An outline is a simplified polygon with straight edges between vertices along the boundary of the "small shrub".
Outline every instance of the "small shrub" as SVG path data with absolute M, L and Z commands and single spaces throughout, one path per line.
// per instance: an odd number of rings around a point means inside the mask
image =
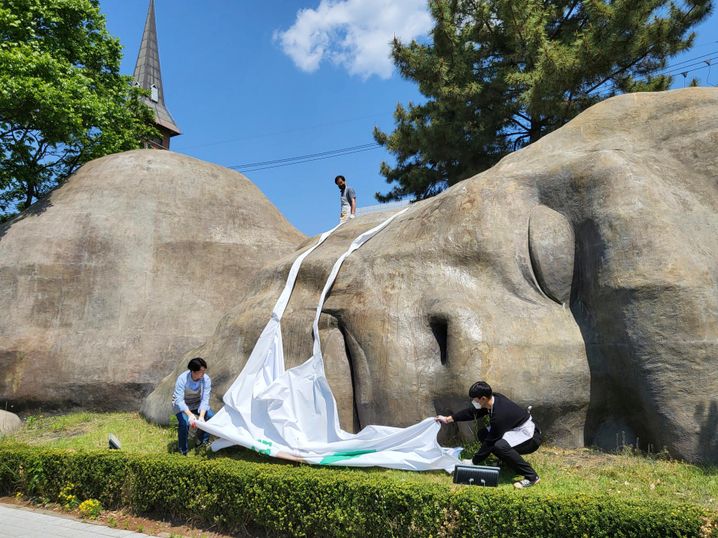
M 75 485 L 71 483 L 65 486 L 60 492 L 58 496 L 58 501 L 65 509 L 69 510 L 73 510 L 77 508 L 80 503 L 78 497 L 71 492 L 75 489 Z
M 81 517 L 89 519 L 97 519 L 102 511 L 102 506 L 99 500 L 93 499 L 88 499 L 79 504 L 79 507 L 78 507 Z
M 387 473 L 236 460 L 184 458 L 175 454 L 142 455 L 108 451 L 70 451 L 15 447 L 0 447 L 0 494 L 19 492 L 38 498 L 67 499 L 74 497 L 88 499 L 78 506 L 83 517 L 96 518 L 103 508 L 124 508 L 137 513 L 156 513 L 232 533 L 255 527 L 292 536 L 472 537 L 477 536 L 549 537 L 582 536 L 600 537 L 629 536 L 715 536 L 716 514 L 696 504 L 664 500 L 647 503 L 595 494 L 557 494 L 549 488 L 519 492 L 510 487 L 489 488 L 463 487 L 445 483 L 422 483 L 400 480 Z

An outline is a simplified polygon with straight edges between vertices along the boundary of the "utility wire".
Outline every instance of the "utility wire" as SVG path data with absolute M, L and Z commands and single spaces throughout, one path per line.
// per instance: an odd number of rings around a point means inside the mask
M 664 72 L 659 73 L 662 75 L 669 75 L 680 74 L 684 72 L 689 71 L 688 72 L 704 68 L 709 65 L 714 61 L 718 60 L 718 51 L 716 51 L 713 56 L 683 66 L 667 68 L 668 69 Z M 687 69 L 692 67 L 695 67 L 695 69 Z
M 653 75 L 660 76 L 669 76 L 682 75 L 685 77 L 689 73 L 710 67 L 714 61 L 718 61 L 718 49 L 716 51 L 667 66 L 664 69 L 654 72 Z M 614 91 L 612 88 L 597 88 L 594 91 L 589 93 L 589 95 L 594 94 L 600 96 L 608 95 Z M 687 64 L 681 66 L 680 64 Z
M 369 144 L 365 144 L 321 152 L 318 153 L 308 154 L 280 159 L 240 164 L 229 167 L 232 168 L 246 168 L 270 164 L 281 163 L 286 161 L 290 161 L 312 157 L 316 157 L 360 149 L 376 145 L 374 142 Z
M 321 160 L 363 152 L 378 149 L 381 145 L 374 143 L 366 144 L 311 154 L 302 155 L 288 158 L 231 166 L 227 167 L 243 172 L 251 172 L 268 169 L 288 166 Z
M 374 150 L 383 146 L 376 143 L 364 144 L 320 152 L 264 161 L 244 163 L 227 167 L 242 172 L 251 172 L 289 166 L 322 160 Z M 679 74 L 686 77 L 688 73 L 702 69 L 709 68 L 709 73 L 713 62 L 718 60 L 718 50 L 716 50 L 699 56 L 681 61 L 659 70 L 654 74 L 671 76 Z M 598 88 L 588 94 L 607 95 L 612 93 L 613 89 L 604 89 Z
M 714 50 L 714 51 L 694 57 L 694 58 L 687 59 L 682 61 L 673 63 L 670 65 L 665 67 L 664 69 L 671 69 L 678 66 L 686 63 L 690 63 L 700 59 L 706 56 L 711 56 L 717 54 L 718 54 L 718 50 Z

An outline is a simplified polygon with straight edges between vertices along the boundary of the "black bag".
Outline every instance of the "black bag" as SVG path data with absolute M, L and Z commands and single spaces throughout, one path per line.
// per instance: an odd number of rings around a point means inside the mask
M 457 484 L 464 484 L 480 486 L 487 486 L 494 487 L 498 486 L 498 481 L 500 468 L 491 466 L 457 465 L 454 470 L 453 478 L 453 482 Z

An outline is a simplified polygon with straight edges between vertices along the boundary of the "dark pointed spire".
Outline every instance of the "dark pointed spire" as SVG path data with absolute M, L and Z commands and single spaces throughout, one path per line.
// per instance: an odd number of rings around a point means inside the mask
M 151 92 L 151 97 L 145 99 L 146 104 L 152 108 L 155 113 L 155 121 L 165 136 L 162 146 L 169 150 L 169 138 L 182 133 L 166 107 L 164 100 L 164 90 L 162 82 L 160 64 L 157 34 L 155 18 L 154 0 L 150 0 L 148 12 L 134 73 L 134 80 L 141 87 Z

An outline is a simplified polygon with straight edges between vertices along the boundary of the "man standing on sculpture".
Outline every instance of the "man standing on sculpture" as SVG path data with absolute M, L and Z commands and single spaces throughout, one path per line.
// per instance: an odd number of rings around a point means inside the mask
M 209 405 L 211 390 L 211 378 L 206 374 L 207 362 L 199 356 L 190 360 L 188 364 L 188 369 L 179 375 L 176 381 L 172 402 L 174 411 L 178 420 L 178 447 L 181 455 L 187 455 L 188 449 L 188 438 L 189 428 L 196 428 L 196 422 L 210 419 L 214 415 Z M 207 432 L 201 430 L 196 434 L 199 447 L 207 443 L 209 436 Z
M 335 179 L 335 184 L 339 187 L 340 193 L 340 223 L 344 223 L 355 217 L 356 207 L 356 195 L 354 189 L 348 186 L 344 176 L 338 175 Z
M 477 436 L 482 445 L 472 459 L 474 465 L 481 464 L 491 452 L 516 472 L 523 475 L 524 479 L 514 483 L 517 488 L 531 487 L 539 482 L 539 478 L 534 469 L 522 458 L 520 454 L 529 454 L 537 450 L 541 441 L 539 428 L 535 425 L 529 412 L 501 394 L 493 392 L 491 387 L 485 381 L 478 381 L 471 386 L 469 393 L 473 406 L 448 416 L 437 415 L 436 420 L 444 424 L 460 421 L 467 421 L 489 416 L 489 426 L 480 430 Z

